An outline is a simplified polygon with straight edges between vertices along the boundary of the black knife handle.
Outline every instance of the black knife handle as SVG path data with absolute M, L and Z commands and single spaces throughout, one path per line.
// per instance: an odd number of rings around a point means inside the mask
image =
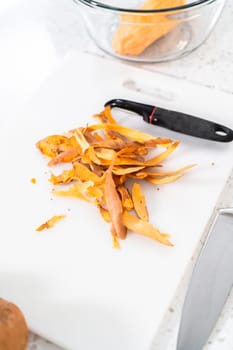
M 149 117 L 147 121 L 152 124 L 155 124 L 162 127 L 178 132 L 197 137 L 210 140 L 224 142 L 229 142 L 233 140 L 233 131 L 227 127 L 216 123 L 211 121 L 174 111 L 156 107 L 152 117 Z
M 223 125 L 194 116 L 175 111 L 136 102 L 122 99 L 115 99 L 108 101 L 105 106 L 110 104 L 111 108 L 116 107 L 134 112 L 142 116 L 146 122 L 178 132 L 189 135 L 209 140 L 217 141 L 222 142 L 229 142 L 233 140 L 233 130 Z

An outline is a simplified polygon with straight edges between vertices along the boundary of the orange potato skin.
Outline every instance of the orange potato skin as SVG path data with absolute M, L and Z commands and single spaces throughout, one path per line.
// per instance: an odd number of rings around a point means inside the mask
M 0 350 L 26 350 L 27 345 L 28 341 L 28 330 L 27 326 L 26 321 L 23 314 L 19 308 L 14 304 L 8 301 L 0 299 Z

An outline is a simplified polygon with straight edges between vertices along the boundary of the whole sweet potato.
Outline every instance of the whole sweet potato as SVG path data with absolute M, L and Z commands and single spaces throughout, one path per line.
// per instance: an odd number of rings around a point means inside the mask
M 5 300 L 0 298 L 0 350 L 25 350 L 27 346 L 28 338 L 28 330 L 26 322 L 23 314 L 19 308 L 14 304 Z

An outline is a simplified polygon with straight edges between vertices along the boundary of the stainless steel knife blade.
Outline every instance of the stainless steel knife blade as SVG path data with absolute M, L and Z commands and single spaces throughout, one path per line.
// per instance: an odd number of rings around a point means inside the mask
M 177 350 L 201 350 L 206 343 L 215 325 L 233 285 L 233 208 L 227 209 L 220 209 L 217 214 L 213 224 L 210 229 L 207 238 L 198 258 L 191 277 L 183 308 L 178 337 Z

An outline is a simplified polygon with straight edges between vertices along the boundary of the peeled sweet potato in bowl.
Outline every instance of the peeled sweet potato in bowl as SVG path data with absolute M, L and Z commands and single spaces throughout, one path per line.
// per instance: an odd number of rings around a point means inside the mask
M 103 0 L 99 1 L 87 0 L 73 0 L 79 7 L 79 11 L 83 17 L 86 28 L 90 36 L 98 46 L 106 52 L 118 58 L 139 62 L 147 62 L 151 63 L 165 61 L 178 58 L 192 51 L 203 43 L 210 33 L 217 21 L 225 4 L 225 0 L 129 0 Z

